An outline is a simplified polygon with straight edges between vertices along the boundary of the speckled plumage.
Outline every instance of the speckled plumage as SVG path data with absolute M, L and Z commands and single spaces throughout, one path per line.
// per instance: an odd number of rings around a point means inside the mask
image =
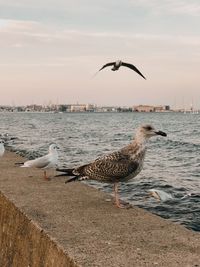
M 146 150 L 146 143 L 149 138 L 153 136 L 158 135 L 166 136 L 165 132 L 157 131 L 152 126 L 148 125 L 144 125 L 137 129 L 136 135 L 134 140 L 128 145 L 117 151 L 103 156 L 88 164 L 72 169 L 57 169 L 57 170 L 65 173 L 56 176 L 66 175 L 67 176 L 74 176 L 66 182 L 78 180 L 84 180 L 89 179 L 96 180 L 101 182 L 112 183 L 115 185 L 115 193 L 116 203 L 119 208 L 120 205 L 117 196 L 117 188 L 116 184 L 119 182 L 124 182 L 129 180 L 133 178 L 139 174 L 142 169 Z
M 74 169 L 73 174 L 80 177 L 79 179 L 80 181 L 82 176 L 85 179 L 91 179 L 103 182 L 113 183 L 126 181 L 134 177 L 141 171 L 145 154 L 145 147 L 141 147 L 136 143 L 134 142 L 120 150 L 104 156 L 97 159 L 93 162 Z M 134 153 L 139 152 L 136 154 Z

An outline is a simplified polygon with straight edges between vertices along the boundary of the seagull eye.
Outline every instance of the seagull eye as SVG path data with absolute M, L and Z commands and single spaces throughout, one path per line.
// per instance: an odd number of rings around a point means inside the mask
M 150 126 L 146 126 L 145 129 L 148 131 L 150 131 L 154 129 Z

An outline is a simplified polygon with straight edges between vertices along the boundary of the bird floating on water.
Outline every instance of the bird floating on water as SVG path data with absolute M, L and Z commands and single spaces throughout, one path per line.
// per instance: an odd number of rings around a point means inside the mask
M 44 169 L 44 179 L 49 180 L 49 179 L 47 176 L 46 169 L 55 168 L 58 163 L 58 155 L 57 148 L 58 148 L 55 144 L 51 144 L 49 147 L 49 152 L 47 155 L 31 160 L 29 160 L 23 163 L 23 165 L 19 167 L 30 167 L 35 168 Z M 16 163 L 19 164 L 21 163 Z
M 166 202 L 164 201 L 172 200 L 173 198 L 172 194 L 166 192 L 162 190 L 156 189 L 152 188 L 154 189 L 149 189 L 147 198 L 150 197 L 154 197 L 157 201 L 161 201 Z
M 116 60 L 118 61 L 108 63 L 103 66 L 99 71 L 100 71 L 107 67 L 112 66 L 114 66 L 110 69 L 113 71 L 117 71 L 121 66 L 127 67 L 135 71 L 136 72 L 145 79 L 146 79 L 142 73 L 132 64 L 123 62 L 120 60 Z
M 1 158 L 4 154 L 5 150 L 4 145 L 4 141 L 2 140 L 0 140 L 0 156 Z
M 96 180 L 102 182 L 114 184 L 114 191 L 115 203 L 118 208 L 123 207 L 120 203 L 118 195 L 118 182 L 125 182 L 133 178 L 139 174 L 142 169 L 145 155 L 146 147 L 147 142 L 150 137 L 158 135 L 163 136 L 168 136 L 165 132 L 155 130 L 154 126 L 148 125 L 143 125 L 137 129 L 135 139 L 128 145 L 117 151 L 103 156 L 88 164 L 83 165 L 79 167 L 68 169 L 56 169 L 56 170 L 64 173 L 56 176 L 72 176 L 66 183 L 74 181 L 89 180 L 87 179 Z
M 181 197 L 176 197 L 170 193 L 168 193 L 162 190 L 158 189 L 155 189 L 153 188 L 148 190 L 148 195 L 144 198 L 148 198 L 152 197 L 154 198 L 159 202 L 163 202 L 172 200 L 176 201 L 177 200 L 183 200 L 183 199 L 195 196 L 198 196 L 194 193 L 190 193 L 190 192 L 185 194 Z

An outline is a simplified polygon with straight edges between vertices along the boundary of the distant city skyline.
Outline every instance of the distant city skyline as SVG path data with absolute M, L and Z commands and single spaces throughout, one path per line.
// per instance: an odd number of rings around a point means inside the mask
M 66 103 L 60 104 L 51 102 L 43 105 L 38 104 L 18 105 L 0 105 L 0 112 L 4 112 L 8 111 L 13 112 L 13 111 L 24 112 L 30 111 L 45 112 L 55 111 L 70 112 L 81 112 L 85 111 L 94 112 L 104 112 L 109 111 L 124 112 L 128 112 L 132 111 L 137 112 L 167 112 L 171 111 L 178 112 L 198 112 L 199 114 L 200 109 L 192 105 L 188 107 L 182 106 L 177 107 L 179 106 L 170 107 L 172 106 L 166 104 L 164 105 L 149 105 L 143 104 L 127 106 L 123 106 L 119 105 L 115 106 L 109 105 L 100 105 L 88 103 Z
M 59 105 L 79 105 L 83 104 L 96 105 L 100 107 L 106 106 L 123 107 L 128 107 L 140 105 L 160 106 L 163 106 L 170 105 L 171 108 L 176 109 L 188 109 L 186 110 L 193 109 L 199 109 L 198 105 L 197 104 L 198 100 L 195 100 L 194 102 L 193 98 L 190 102 L 185 102 L 183 98 L 177 100 L 176 97 L 172 102 L 172 104 L 166 103 L 163 100 L 163 103 L 159 103 L 155 102 L 149 103 L 143 102 L 145 103 L 134 103 L 127 105 L 117 104 L 113 105 L 109 103 L 102 103 L 98 104 L 93 102 L 94 103 L 88 102 L 81 102 L 77 101 L 73 102 L 68 102 L 64 100 L 58 101 L 58 98 L 55 102 L 51 100 L 47 101 L 43 101 L 43 103 L 29 102 L 21 104 L 19 104 L 14 101 L 11 102 L 13 103 L 1 104 L 0 105 L 1 106 L 19 106 L 38 105 L 44 106 Z
M 200 2 L 196 0 L 189 1 L 185 0 L 134 0 L 114 1 L 76 0 L 72 1 L 64 0 L 53 1 L 25 0 L 8 0 L 0 3 L 0 74 L 0 90 L 1 94 L 0 105 L 20 105 L 54 103 L 60 104 L 65 103 L 94 103 L 98 105 L 128 106 L 141 104 L 154 105 L 166 105 L 189 108 L 192 104 L 194 108 L 200 108 L 200 92 L 199 88 L 200 78 L 198 71 L 200 66 Z M 146 81 L 130 70 L 125 68 L 113 73 L 110 69 L 103 70 L 94 77 L 93 76 L 105 63 L 121 59 L 134 64 L 144 75 L 147 79 Z

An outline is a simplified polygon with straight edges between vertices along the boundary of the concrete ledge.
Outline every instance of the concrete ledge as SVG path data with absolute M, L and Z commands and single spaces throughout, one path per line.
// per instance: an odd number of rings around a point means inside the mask
M 31 220 L 22 212 L 11 202 L 2 194 L 0 193 L 0 226 L 0 266 L 8 267 L 13 266 L 33 266 L 37 267 L 42 266 L 58 266 L 62 267 L 66 266 L 73 267 L 77 266 L 71 258 L 65 253 L 63 248 L 58 245 L 56 241 L 50 238 L 46 232 L 42 229 L 33 221 Z
M 134 207 L 128 210 L 117 209 L 111 202 L 105 202 L 109 195 L 80 183 L 64 184 L 65 178 L 54 178 L 49 182 L 42 180 L 42 171 L 17 167 L 13 164 L 24 159 L 11 152 L 7 152 L 0 162 L 0 254 L 0 266 L 7 267 L 47 266 L 58 267 L 66 266 L 101 267 L 151 267 L 155 266 L 170 267 L 195 267 L 200 266 L 200 234 L 191 231 L 181 226 L 151 214 L 144 210 Z

